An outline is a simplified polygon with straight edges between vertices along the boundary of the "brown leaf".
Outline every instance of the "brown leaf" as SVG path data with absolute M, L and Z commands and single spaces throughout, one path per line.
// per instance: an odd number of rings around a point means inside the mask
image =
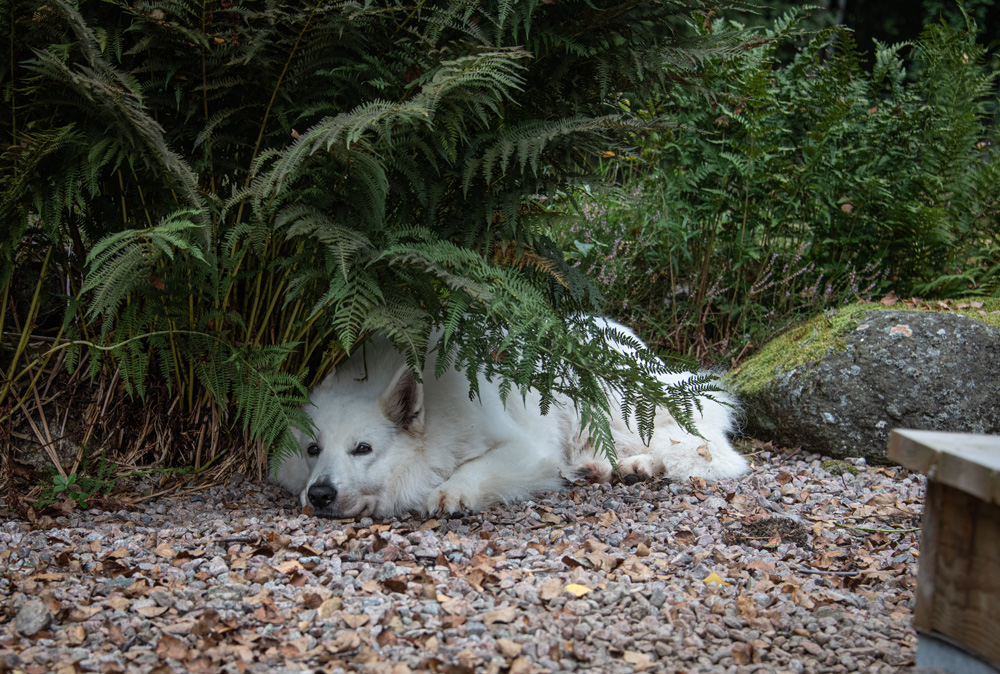
M 122 646 L 126 641 L 121 628 L 118 623 L 109 619 L 105 621 L 103 626 L 111 643 L 117 646 Z
M 620 569 L 624 573 L 628 575 L 633 582 L 643 581 L 652 577 L 653 573 L 651 569 L 640 561 L 639 558 L 633 555 L 622 563 Z
M 775 479 L 778 484 L 783 485 L 787 484 L 793 480 L 793 475 L 786 471 L 782 471 L 775 476 Z
M 500 638 L 496 640 L 497 647 L 503 657 L 510 659 L 518 657 L 522 651 L 523 645 L 506 638 Z
M 50 506 L 50 507 L 63 514 L 69 514 L 76 510 L 78 503 L 68 496 L 61 501 Z
M 165 542 L 161 542 L 153 550 L 154 554 L 162 558 L 169 559 L 176 557 L 178 553 L 174 550 Z
M 78 606 L 73 607 L 69 612 L 66 621 L 71 622 L 84 622 L 92 617 L 101 611 L 103 607 L 97 606 Z
M 306 591 L 301 595 L 300 599 L 306 608 L 311 610 L 318 609 L 324 600 L 318 593 Z
M 590 564 L 593 571 L 610 571 L 617 567 L 621 560 L 602 551 L 596 551 L 585 555 Z
M 161 638 L 156 648 L 156 653 L 163 659 L 168 659 L 185 660 L 188 654 L 188 648 L 184 641 L 165 633 Z
M 265 563 L 260 567 L 248 578 L 251 582 L 258 583 L 262 585 L 273 580 L 276 574 L 274 567 Z
M 303 568 L 300 562 L 295 559 L 290 559 L 274 567 L 273 567 L 276 572 L 288 575 L 300 570 Z
M 746 565 L 747 570 L 756 570 L 765 573 L 773 573 L 776 568 L 776 563 L 762 560 L 756 560 Z
M 625 651 L 623 658 L 625 661 L 632 665 L 634 671 L 642 671 L 652 666 L 652 657 L 647 653 L 632 651 Z
M 369 621 L 370 617 L 365 614 L 356 614 L 342 613 L 340 617 L 348 626 L 354 629 L 357 629 L 365 624 Z
M 402 593 L 406 593 L 408 586 L 406 576 L 397 576 L 397 577 L 385 579 L 382 583 L 385 590 L 389 592 Z
M 286 619 L 273 603 L 264 603 L 252 613 L 260 621 L 273 624 L 282 624 Z
M 484 586 L 491 584 L 499 583 L 499 577 L 485 569 L 478 567 L 470 572 L 466 577 L 466 581 L 479 592 L 484 591 Z
M 170 607 L 152 606 L 144 606 L 137 609 L 135 611 L 144 617 L 151 618 L 157 617 L 165 613 Z
M 707 462 L 712 462 L 713 458 L 711 453 L 707 444 L 704 444 L 697 447 L 697 451 L 700 456 Z
M 86 630 L 82 624 L 74 624 L 66 628 L 65 632 L 67 640 L 70 645 L 77 646 L 83 643 L 86 639 Z
M 508 606 L 489 612 L 483 615 L 483 623 L 488 626 L 497 623 L 510 623 L 516 618 L 517 612 L 515 607 L 511 606 Z
M 542 600 L 547 601 L 559 596 L 563 593 L 564 583 L 559 578 L 553 577 L 544 582 L 539 589 L 539 596 Z
M 395 633 L 390 629 L 385 629 L 380 632 L 376 638 L 376 643 L 382 648 L 396 645 L 399 641 L 399 640 Z
M 199 617 L 192 630 L 195 635 L 204 638 L 211 634 L 215 627 L 220 622 L 220 616 L 218 612 L 213 609 L 206 609 Z
M 736 642 L 731 647 L 731 655 L 734 659 L 736 665 L 741 666 L 749 664 L 751 663 L 753 652 L 753 647 L 751 644 L 744 642 Z
M 330 618 L 335 613 L 341 609 L 343 601 L 341 597 L 332 597 L 322 602 L 317 611 L 318 616 L 325 620 Z
M 890 306 L 894 305 L 899 301 L 897 297 L 894 292 L 890 291 L 880 301 L 880 303 L 886 306 Z
M 361 644 L 361 638 L 356 632 L 348 630 L 340 630 L 333 640 L 324 644 L 332 653 L 339 653 L 357 649 Z
M 756 604 L 750 596 L 743 595 L 739 595 L 736 600 L 737 606 L 742 616 L 748 623 L 752 621 L 756 618 L 758 613 Z

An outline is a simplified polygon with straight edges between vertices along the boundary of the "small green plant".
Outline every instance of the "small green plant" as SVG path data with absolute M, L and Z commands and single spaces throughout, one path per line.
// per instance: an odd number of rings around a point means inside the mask
M 77 471 L 66 475 L 56 473 L 51 475 L 50 483 L 43 485 L 43 491 L 34 505 L 37 510 L 66 498 L 73 500 L 80 509 L 88 508 L 88 500 L 97 495 L 109 496 L 117 480 L 115 476 L 116 466 L 107 460 L 102 451 L 93 464 L 85 456 Z

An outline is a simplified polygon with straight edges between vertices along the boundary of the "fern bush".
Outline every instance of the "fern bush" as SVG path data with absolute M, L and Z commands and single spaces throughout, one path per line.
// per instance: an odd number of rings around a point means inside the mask
M 599 446 L 608 451 L 604 386 L 621 389 L 641 428 L 650 429 L 653 404 L 665 402 L 648 370 L 624 369 L 616 356 L 579 342 L 595 326 L 574 326 L 565 317 L 597 310 L 597 293 L 547 235 L 545 202 L 559 191 L 597 176 L 600 156 L 663 124 L 656 116 L 639 117 L 610 104 L 624 92 L 641 100 L 686 82 L 707 59 L 743 50 L 738 33 L 689 35 L 686 22 L 705 22 L 721 3 L 708 0 L 562 1 L 475 0 L 290 2 L 140 1 L 128 5 L 90 0 L 0 0 L 1 30 L 11 45 L 11 64 L 0 73 L 2 154 L 0 161 L 0 277 L 7 320 L 53 335 L 55 346 L 40 355 L 13 344 L 0 411 L 8 421 L 30 394 L 26 384 L 56 352 L 72 367 L 84 361 L 93 377 L 120 376 L 127 393 L 142 398 L 150 386 L 167 386 L 174 411 L 223 420 L 247 447 L 272 447 L 279 456 L 295 448 L 289 427 L 310 427 L 299 408 L 307 389 L 368 335 L 382 331 L 419 363 L 433 326 L 444 325 L 447 338 L 438 362 L 502 378 L 507 390 L 567 391 L 578 400 Z M 56 273 L 63 319 L 46 326 L 10 299 L 12 284 L 42 257 L 51 262 L 39 279 Z M 669 403 L 683 419 L 687 398 Z
M 976 44 L 974 24 L 958 31 L 943 23 L 928 26 L 916 42 L 875 46 L 874 67 L 866 73 L 850 31 L 835 27 L 802 36 L 792 13 L 758 34 L 760 46 L 734 58 L 714 58 L 706 69 L 707 98 L 698 91 L 676 89 L 639 106 L 649 116 L 672 110 L 679 126 L 652 134 L 637 153 L 623 155 L 610 166 L 622 189 L 585 198 L 582 222 L 557 228 L 558 238 L 584 270 L 597 277 L 616 268 L 602 287 L 617 315 L 658 328 L 667 346 L 701 356 L 710 354 L 736 356 L 751 343 L 759 343 L 795 316 L 879 292 L 938 297 L 998 291 L 998 137 L 989 117 L 996 104 L 995 73 L 984 67 L 985 48 Z M 800 45 L 790 63 L 778 58 L 787 43 Z M 742 27 L 718 23 L 717 34 Z

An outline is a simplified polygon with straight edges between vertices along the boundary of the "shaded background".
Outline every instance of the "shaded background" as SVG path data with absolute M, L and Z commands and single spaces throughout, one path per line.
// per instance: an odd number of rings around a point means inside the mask
M 813 29 L 840 23 L 853 29 L 859 48 L 870 58 L 873 52 L 873 38 L 889 44 L 916 38 L 927 23 L 943 20 L 957 28 L 964 27 L 965 21 L 958 2 L 954 0 L 821 0 L 811 3 L 779 1 L 760 3 L 761 7 L 754 12 L 737 12 L 738 20 L 749 25 L 768 24 L 775 18 L 796 7 L 811 6 L 804 24 Z M 1000 37 L 1000 0 L 968 0 L 964 3 L 965 11 L 978 25 L 981 43 L 995 47 Z M 997 56 L 994 52 L 992 65 L 996 65 Z

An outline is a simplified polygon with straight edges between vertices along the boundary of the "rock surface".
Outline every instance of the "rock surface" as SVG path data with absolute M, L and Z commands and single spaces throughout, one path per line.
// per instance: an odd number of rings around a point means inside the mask
M 809 362 L 796 364 L 794 348 L 787 351 L 789 365 L 778 365 L 767 382 L 737 388 L 746 406 L 749 433 L 836 457 L 863 457 L 873 461 L 885 461 L 889 430 L 896 428 L 996 434 L 1000 429 L 1000 330 L 963 315 L 922 311 L 872 311 L 857 314 L 840 328 L 843 334 L 830 341 L 830 346 Z M 817 339 L 815 334 L 806 334 L 806 339 Z
M 14 624 L 16 632 L 26 637 L 30 637 L 49 627 L 53 617 L 47 606 L 40 600 L 35 599 L 28 601 L 22 606 L 15 619 Z

